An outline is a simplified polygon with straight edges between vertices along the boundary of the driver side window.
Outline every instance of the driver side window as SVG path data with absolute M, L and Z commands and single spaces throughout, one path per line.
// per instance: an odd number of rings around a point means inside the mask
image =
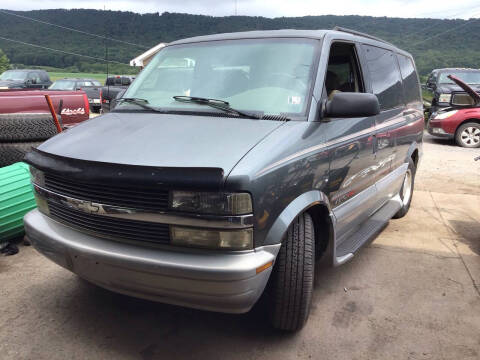
M 364 92 L 364 85 L 362 81 L 354 44 L 340 43 L 333 43 L 330 50 L 329 60 L 325 80 L 325 87 L 326 95 L 329 99 L 337 92 Z

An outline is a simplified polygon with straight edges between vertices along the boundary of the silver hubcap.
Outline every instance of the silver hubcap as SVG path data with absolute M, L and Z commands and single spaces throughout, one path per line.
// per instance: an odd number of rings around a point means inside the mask
M 407 169 L 402 188 L 402 201 L 404 206 L 406 206 L 410 200 L 412 188 L 412 173 L 410 169 Z
M 480 129 L 472 126 L 471 127 L 467 127 L 461 134 L 461 139 L 463 143 L 470 146 L 479 144 L 480 142 Z

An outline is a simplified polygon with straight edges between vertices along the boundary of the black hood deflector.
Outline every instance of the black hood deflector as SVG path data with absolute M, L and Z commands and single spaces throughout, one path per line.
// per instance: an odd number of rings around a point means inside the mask
M 210 190 L 219 190 L 223 188 L 224 174 L 223 169 L 203 167 L 202 168 L 162 167 L 144 166 L 108 163 L 69 158 L 47 153 L 37 149 L 34 149 L 24 157 L 24 161 L 29 164 L 40 170 L 79 181 L 84 182 L 146 187 L 158 187 L 164 189 L 187 189 Z

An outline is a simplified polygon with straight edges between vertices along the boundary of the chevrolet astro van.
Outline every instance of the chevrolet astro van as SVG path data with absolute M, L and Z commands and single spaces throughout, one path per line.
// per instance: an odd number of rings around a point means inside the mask
M 321 260 L 336 267 L 348 261 L 392 219 L 404 216 L 410 208 L 417 165 L 422 154 L 423 112 L 419 81 L 412 56 L 385 41 L 346 29 L 329 30 L 302 31 L 290 30 L 245 32 L 195 37 L 167 44 L 143 70 L 110 113 L 85 122 L 50 139 L 27 155 L 38 207 L 25 216 L 26 234 L 36 249 L 46 257 L 88 281 L 112 291 L 161 302 L 219 312 L 240 313 L 248 312 L 263 294 L 273 327 L 291 331 L 300 329 L 308 319 L 314 284 L 315 264 Z

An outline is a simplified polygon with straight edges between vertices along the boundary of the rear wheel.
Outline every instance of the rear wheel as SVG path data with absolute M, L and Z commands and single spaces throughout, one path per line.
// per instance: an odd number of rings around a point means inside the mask
M 414 186 L 414 182 L 416 169 L 414 161 L 410 157 L 409 163 L 400 192 L 400 197 L 402 201 L 402 206 L 400 210 L 395 214 L 393 218 L 400 218 L 405 216 L 409 210 L 412 199 L 413 192 Z
M 281 330 L 294 331 L 301 329 L 308 319 L 313 291 L 314 276 L 315 254 L 314 228 L 311 216 L 306 212 L 295 219 L 289 228 L 278 255 L 271 281 L 269 305 L 271 322 L 274 327 Z
M 480 147 L 480 124 L 471 122 L 472 123 L 467 123 L 460 126 L 457 131 L 455 137 L 456 143 L 460 146 L 470 148 L 475 148 Z

